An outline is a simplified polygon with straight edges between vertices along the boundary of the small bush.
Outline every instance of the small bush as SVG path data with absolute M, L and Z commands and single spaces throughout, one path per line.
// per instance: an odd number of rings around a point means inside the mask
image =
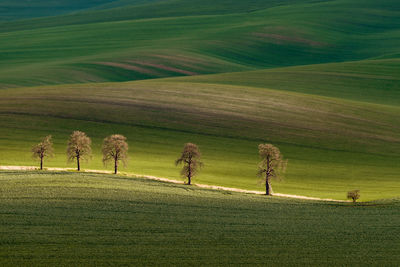
M 350 191 L 347 193 L 347 197 L 348 199 L 352 199 L 354 204 L 360 197 L 360 190 L 351 190 L 353 191 Z

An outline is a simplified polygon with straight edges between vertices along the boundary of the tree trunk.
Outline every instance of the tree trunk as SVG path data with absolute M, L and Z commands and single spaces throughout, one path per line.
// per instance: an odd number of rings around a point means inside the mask
M 191 160 L 189 160 L 188 173 L 188 185 L 191 185 Z
M 80 158 L 81 157 L 77 156 L 77 170 L 80 171 Z
M 118 168 L 118 160 L 119 159 L 115 158 L 114 173 L 115 174 L 117 174 Z
M 41 159 L 40 164 L 40 170 L 43 170 L 43 157 L 39 158 Z
M 266 179 L 266 195 L 270 195 L 271 194 L 270 189 L 269 178 L 270 180 L 270 158 L 268 154 L 267 158 Z

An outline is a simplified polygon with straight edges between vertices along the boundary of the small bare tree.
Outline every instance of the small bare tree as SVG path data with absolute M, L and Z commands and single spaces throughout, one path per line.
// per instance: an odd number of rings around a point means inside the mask
M 52 136 L 50 135 L 45 137 L 44 137 L 42 141 L 36 145 L 32 147 L 31 152 L 32 150 L 33 155 L 32 155 L 34 159 L 39 159 L 40 161 L 40 170 L 43 170 L 43 166 L 44 158 L 47 157 L 52 157 L 54 156 L 53 149 Z
M 80 165 L 81 159 L 87 161 L 91 156 L 91 140 L 84 132 L 78 131 L 74 131 L 70 136 L 67 146 L 67 153 L 68 161 L 71 162 L 75 160 L 76 158 L 77 166 L 77 170 L 80 171 Z
M 188 180 L 187 184 L 190 185 L 191 183 L 192 178 L 197 174 L 198 170 L 203 164 L 200 160 L 201 156 L 201 154 L 197 145 L 192 143 L 186 143 L 182 152 L 181 156 L 175 162 L 176 166 L 183 163 L 183 167 L 181 171 L 181 175 L 188 178 Z
M 258 147 L 259 151 L 259 155 L 262 160 L 259 164 L 258 176 L 262 177 L 265 184 L 266 191 L 266 195 L 270 195 L 272 192 L 271 183 L 270 185 L 271 178 L 279 179 L 283 177 L 283 173 L 284 173 L 286 169 L 287 161 L 283 159 L 283 155 L 281 154 L 279 149 L 271 144 L 260 144 Z
M 349 191 L 347 194 L 347 198 L 349 199 L 352 199 L 353 203 L 357 203 L 356 202 L 360 197 L 360 190 L 351 190 L 353 191 Z
M 126 141 L 126 137 L 122 135 L 115 134 L 105 138 L 103 142 L 102 152 L 103 156 L 103 162 L 106 166 L 107 161 L 114 161 L 114 173 L 117 174 L 118 170 L 119 161 L 122 161 L 124 165 L 126 165 L 128 157 L 128 145 Z

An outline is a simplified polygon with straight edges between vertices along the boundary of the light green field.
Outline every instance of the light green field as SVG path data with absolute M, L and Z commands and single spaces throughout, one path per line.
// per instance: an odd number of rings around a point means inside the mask
M 400 107 L 394 104 L 399 101 L 397 87 L 395 72 L 390 72 L 360 75 L 354 71 L 361 70 L 362 62 L 353 66 L 353 75 L 349 64 L 344 65 L 345 73 L 338 73 L 339 65 L 322 65 L 319 72 L 312 72 L 313 78 L 321 83 L 307 83 L 308 76 L 302 73 L 319 66 L 296 68 L 299 74 L 295 78 L 287 79 L 293 72 L 291 68 L 271 71 L 232 74 L 237 80 L 229 78 L 229 74 L 213 76 L 202 77 L 116 83 L 5 89 L 0 91 L 1 136 L 0 148 L 7 152 L 0 155 L 0 165 L 33 165 L 29 150 L 44 135 L 53 134 L 56 146 L 56 157 L 45 165 L 59 167 L 74 166 L 66 163 L 65 148 L 67 137 L 74 130 L 83 130 L 94 139 L 94 158 L 83 168 L 94 169 L 103 169 L 100 152 L 102 139 L 109 134 L 120 133 L 127 136 L 130 146 L 130 162 L 125 171 L 177 179 L 180 171 L 173 164 L 185 142 L 194 142 L 199 145 L 203 154 L 205 166 L 194 182 L 250 189 L 263 190 L 256 175 L 258 159 L 257 145 L 262 142 L 269 142 L 278 146 L 289 161 L 286 178 L 281 182 L 274 182 L 274 188 L 277 192 L 338 199 L 344 199 L 348 190 L 361 189 L 363 200 L 396 197 L 400 191 L 400 154 Z M 370 88 L 364 99 L 371 102 L 376 94 L 376 103 L 354 101 L 357 91 L 384 80 L 390 90 Z M 320 96 L 330 94 L 331 84 L 325 81 L 326 74 L 335 73 L 336 84 L 346 84 L 350 89 L 343 93 L 336 91 L 334 97 Z M 279 81 L 285 79 L 288 90 L 260 88 L 263 79 L 273 88 Z M 249 76 L 249 84 L 255 87 L 237 85 Z M 317 94 L 311 94 L 315 84 L 319 85 Z M 398 61 L 388 61 L 388 69 Z M 364 65 L 374 66 L 372 60 Z M 383 65 L 382 61 L 376 61 L 377 66 Z M 267 78 L 272 75 L 276 80 Z
M 2 266 L 118 265 L 153 266 L 179 265 L 187 266 L 200 265 L 223 266 L 227 265 L 278 266 L 342 266 L 346 265 L 395 266 L 400 262 L 398 241 L 399 231 L 398 227 L 400 203 L 398 199 L 358 204 L 301 201 L 200 189 L 192 187 L 110 175 L 44 172 L 0 172 L 0 199 L 1 221 L 0 261 Z
M 263 190 L 256 175 L 258 158 L 257 145 L 262 142 L 272 143 L 279 147 L 289 162 L 286 178 L 280 182 L 274 182 L 274 189 L 278 192 L 328 198 L 344 199 L 348 190 L 361 189 L 363 201 L 398 196 L 400 189 L 400 104 L 400 4 L 393 0 L 379 1 L 363 0 L 356 3 L 350 0 L 319 1 L 299 0 L 272 1 L 250 0 L 227 5 L 227 0 L 207 1 L 182 0 L 148 1 L 123 0 L 106 2 L 84 2 L 74 7 L 79 12 L 62 16 L 0 22 L 0 151 L 0 165 L 33 165 L 29 150 L 44 135 L 53 134 L 56 147 L 56 157 L 45 164 L 54 167 L 74 167 L 66 162 L 65 147 L 68 136 L 73 130 L 82 130 L 93 138 L 94 158 L 83 166 L 89 169 L 103 169 L 100 152 L 102 139 L 109 134 L 120 133 L 127 136 L 131 147 L 129 164 L 123 171 L 178 179 L 179 170 L 173 164 L 185 142 L 196 142 L 202 149 L 205 165 L 195 182 L 249 189 Z M 18 10 L 10 8 L 8 13 L 16 18 L 25 17 Z M 108 81 L 122 83 L 98 83 Z

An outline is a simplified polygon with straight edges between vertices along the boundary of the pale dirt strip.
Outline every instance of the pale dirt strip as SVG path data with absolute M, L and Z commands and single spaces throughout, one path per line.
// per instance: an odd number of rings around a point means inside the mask
M 229 191 L 242 193 L 263 195 L 266 192 L 260 191 L 246 190 L 242 189 L 219 186 L 200 184 L 192 184 L 198 187 L 203 188 L 217 190 Z M 326 199 L 311 197 L 295 195 L 276 193 L 271 194 L 274 196 L 290 198 L 302 199 L 307 200 L 326 201 L 333 202 L 349 202 L 345 200 Z M 179 184 L 184 184 L 183 181 L 176 180 L 160 177 L 144 175 L 140 175 L 131 173 L 121 172 L 121 174 L 130 175 L 139 178 L 143 178 L 165 182 Z M 34 166 L 0 166 L 0 170 L 10 170 L 14 171 L 29 170 L 38 170 L 38 168 Z M 75 171 L 75 168 L 59 168 L 49 167 L 44 170 L 53 171 Z M 82 172 L 107 174 L 111 174 L 114 172 L 102 170 L 82 170 Z

